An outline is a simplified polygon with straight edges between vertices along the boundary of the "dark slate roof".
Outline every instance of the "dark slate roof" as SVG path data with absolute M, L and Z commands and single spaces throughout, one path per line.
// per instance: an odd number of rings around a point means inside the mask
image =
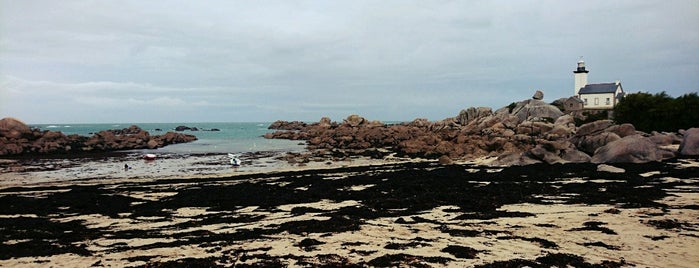
M 616 92 L 617 87 L 617 83 L 602 83 L 600 84 L 589 84 L 584 87 L 580 89 L 579 94 L 586 94 L 605 93 L 612 93 Z
M 579 98 L 580 97 L 574 96 L 572 97 L 571 97 L 567 100 L 565 101 L 571 100 L 571 99 L 576 102 L 580 103 L 584 103 L 584 101 Z

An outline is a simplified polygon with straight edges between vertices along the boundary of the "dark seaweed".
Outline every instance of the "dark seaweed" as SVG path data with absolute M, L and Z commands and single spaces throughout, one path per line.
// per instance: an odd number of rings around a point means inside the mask
M 555 249 L 558 245 L 543 238 L 529 237 L 514 237 L 507 231 L 468 228 L 468 224 L 458 227 L 416 215 L 443 206 L 454 206 L 446 211 L 455 220 L 485 220 L 506 217 L 531 217 L 535 214 L 503 210 L 503 205 L 524 203 L 545 204 L 560 202 L 570 204 L 608 205 L 618 208 L 605 212 L 616 214 L 627 208 L 646 208 L 675 209 L 658 202 L 680 186 L 682 191 L 690 191 L 699 185 L 696 180 L 699 168 L 677 168 L 670 162 L 644 164 L 614 164 L 625 169 L 625 173 L 597 172 L 594 164 L 538 165 L 505 168 L 501 172 L 489 173 L 484 169 L 474 174 L 465 170 L 471 166 L 456 165 L 442 166 L 430 163 L 417 163 L 235 176 L 230 178 L 190 179 L 175 179 L 113 184 L 107 179 L 103 185 L 81 186 L 75 185 L 9 188 L 0 190 L 0 215 L 8 215 L 0 218 L 0 241 L 20 241 L 0 244 L 0 259 L 73 253 L 80 255 L 95 255 L 86 248 L 92 239 L 107 237 L 118 239 L 145 238 L 167 238 L 173 241 L 137 246 L 116 243 L 108 251 L 121 252 L 138 249 L 195 245 L 220 255 L 212 258 L 188 259 L 150 263 L 145 267 L 215 267 L 220 264 L 230 265 L 245 260 L 258 260 L 253 266 L 287 266 L 290 259 L 313 266 L 396 266 L 405 264 L 416 267 L 451 263 L 451 258 L 390 254 L 357 264 L 349 264 L 343 256 L 321 255 L 314 259 L 295 256 L 272 256 L 258 252 L 220 252 L 223 246 L 285 233 L 302 235 L 313 234 L 327 235 L 332 233 L 357 231 L 368 220 L 391 217 L 403 225 L 430 224 L 444 233 L 456 237 L 501 236 L 505 239 L 520 239 L 536 243 L 543 249 Z M 258 222 L 263 216 L 240 215 L 234 211 L 254 205 L 261 212 L 277 212 L 280 205 L 313 203 L 322 200 L 341 201 L 355 200 L 359 205 L 332 210 L 323 210 L 300 206 L 290 211 L 292 215 L 318 215 L 317 219 L 287 222 L 262 228 L 238 229 L 234 232 L 211 232 L 207 231 L 171 232 L 177 230 L 217 224 L 241 224 Z M 81 221 L 60 222 L 54 219 L 71 216 L 93 214 L 144 221 L 143 216 L 154 222 L 171 221 L 176 216 L 171 212 L 184 207 L 204 207 L 213 212 L 180 224 L 145 230 L 114 231 L 108 228 L 89 228 Z M 617 268 L 620 263 L 610 260 L 597 264 L 586 263 L 582 257 L 568 254 L 551 254 L 532 260 L 517 259 L 487 264 L 481 267 L 558 266 L 584 267 L 602 265 Z M 644 222 L 658 228 L 675 230 L 694 229 L 689 224 L 672 220 L 651 220 Z M 597 231 L 611 235 L 617 234 L 602 222 L 590 221 L 570 231 Z M 173 192 L 177 194 L 155 201 L 128 197 L 130 192 Z M 427 240 L 415 240 L 408 242 L 380 245 L 395 250 L 430 244 Z M 470 257 L 470 248 L 454 245 L 442 250 L 458 258 Z M 299 241 L 297 246 L 310 250 L 322 242 L 314 239 Z M 375 185 L 359 191 L 349 191 L 349 187 L 369 184 Z M 367 255 L 374 252 L 349 248 L 349 252 Z M 132 257 L 131 261 L 151 262 L 151 258 Z M 651 171 L 662 171 L 646 178 L 638 175 Z M 559 228 L 553 224 L 538 224 L 541 228 Z M 350 247 L 362 245 L 349 242 L 342 246 Z M 669 182 L 664 177 L 673 177 L 681 180 Z M 340 174 L 347 178 L 327 180 Z M 39 197 L 32 193 L 47 191 Z M 11 216 L 33 214 L 37 217 Z M 585 246 L 604 246 L 592 243 Z

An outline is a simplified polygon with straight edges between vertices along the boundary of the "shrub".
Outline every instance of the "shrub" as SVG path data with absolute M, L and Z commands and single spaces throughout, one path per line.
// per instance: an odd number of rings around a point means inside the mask
M 653 131 L 675 131 L 699 126 L 699 96 L 695 93 L 686 94 L 677 98 L 672 98 L 664 92 L 654 94 L 638 92 L 640 93 L 628 94 L 622 99 L 614 109 L 614 119 L 617 124 L 628 123 L 633 124 L 637 130 L 648 132 Z

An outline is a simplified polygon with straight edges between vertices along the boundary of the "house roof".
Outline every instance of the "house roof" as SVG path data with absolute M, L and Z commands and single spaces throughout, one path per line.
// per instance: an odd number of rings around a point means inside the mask
M 584 101 L 580 99 L 580 98 L 576 96 L 573 96 L 569 98 L 565 101 L 571 101 L 571 100 L 575 102 L 582 103 L 584 103 Z
M 600 84 L 589 84 L 584 87 L 580 89 L 579 94 L 586 94 L 605 93 L 615 93 L 617 89 L 618 84 L 616 83 L 602 83 Z

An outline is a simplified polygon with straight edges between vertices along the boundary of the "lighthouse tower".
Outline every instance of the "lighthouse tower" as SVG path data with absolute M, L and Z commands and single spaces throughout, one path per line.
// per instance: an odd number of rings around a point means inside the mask
M 581 57 L 579 61 L 577 63 L 577 70 L 573 71 L 574 75 L 575 86 L 574 90 L 575 96 L 579 96 L 579 90 L 587 85 L 587 82 L 588 72 L 590 72 L 585 69 L 585 63 Z

